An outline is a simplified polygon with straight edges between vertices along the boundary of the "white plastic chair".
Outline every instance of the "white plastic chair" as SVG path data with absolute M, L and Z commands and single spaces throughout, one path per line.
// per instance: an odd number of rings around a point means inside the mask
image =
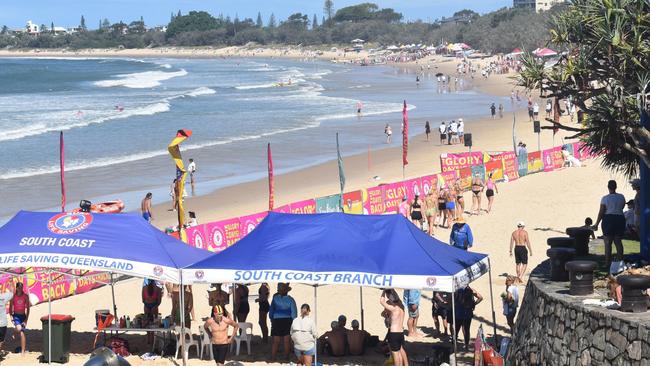
M 200 352 L 199 356 L 201 360 L 203 360 L 203 356 L 206 348 L 207 348 L 207 352 L 209 355 L 209 360 L 214 360 L 214 357 L 212 349 L 212 344 L 211 340 L 210 335 L 205 329 L 203 326 L 199 326 L 199 333 L 201 337 L 200 340 L 201 345 L 200 348 Z
M 195 340 L 190 330 L 185 328 L 183 335 L 181 335 L 181 327 L 177 326 L 175 328 L 176 342 L 177 344 L 175 358 L 178 358 L 179 351 L 182 347 L 182 343 L 181 336 L 185 337 L 185 358 L 189 358 L 189 351 L 192 346 L 194 346 L 198 355 L 199 353 L 199 341 Z
M 240 346 L 242 341 L 246 342 L 248 354 L 249 356 L 251 353 L 252 331 L 253 324 L 248 322 L 244 323 L 238 323 L 240 330 L 240 335 L 235 335 L 234 339 L 234 343 L 231 343 L 230 347 L 231 351 L 234 345 L 236 345 L 236 355 L 239 356 L 240 352 Z

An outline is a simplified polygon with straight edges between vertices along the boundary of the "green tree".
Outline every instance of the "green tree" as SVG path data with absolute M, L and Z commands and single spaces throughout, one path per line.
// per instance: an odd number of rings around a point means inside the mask
M 47 26 L 44 23 L 40 25 L 40 31 L 41 33 L 45 33 L 49 32 L 49 30 Z
M 646 166 L 650 166 L 650 132 L 640 124 L 640 112 L 649 108 L 648 99 L 650 90 L 650 1 L 608 0 L 573 0 L 565 11 L 553 17 L 550 27 L 550 43 L 561 50 L 567 50 L 551 68 L 545 67 L 544 62 L 529 55 L 523 61 L 524 69 L 519 75 L 518 84 L 538 93 L 545 98 L 570 99 L 584 114 L 583 124 L 578 127 L 555 123 L 556 127 L 574 132 L 576 137 L 580 137 L 591 150 L 601 156 L 603 166 L 612 170 L 622 172 L 629 176 L 635 176 L 641 160 Z
M 312 26 L 312 30 L 314 30 L 318 28 L 318 20 L 316 14 L 313 15 Z
M 173 21 L 169 23 L 166 33 L 167 38 L 172 38 L 179 34 L 185 32 L 216 30 L 220 25 L 218 21 L 208 13 L 203 11 L 191 11 L 188 15 L 182 16 L 182 15 L 175 17 Z
M 354 5 L 339 9 L 333 19 L 337 22 L 344 22 L 348 21 L 355 22 L 359 22 L 374 19 L 374 13 L 378 10 L 378 6 L 373 3 L 361 3 L 363 4 Z
M 263 22 L 262 17 L 260 12 L 259 11 L 257 16 L 256 23 L 256 27 L 261 28 L 263 27 Z
M 469 18 L 474 19 L 478 17 L 480 15 L 479 14 L 472 10 L 468 9 L 465 9 L 458 11 L 453 14 L 454 17 L 463 18 Z
M 81 29 L 79 30 L 86 31 L 87 29 L 87 28 L 84 16 L 82 14 L 79 27 Z
M 54 24 L 55 23 L 51 22 L 51 26 L 50 29 L 51 33 L 55 34 L 53 33 L 55 33 L 55 29 Z
M 110 21 L 106 18 L 104 18 L 102 22 L 102 24 L 101 28 L 105 30 L 110 28 L 111 26 L 111 25 Z
M 269 28 L 273 28 L 276 27 L 276 19 L 274 14 L 272 13 L 270 16 L 269 20 L 268 25 Z
M 332 21 L 331 20 L 334 15 L 334 4 L 332 0 L 325 0 L 324 3 L 323 11 L 325 16 L 326 16 L 328 21 Z

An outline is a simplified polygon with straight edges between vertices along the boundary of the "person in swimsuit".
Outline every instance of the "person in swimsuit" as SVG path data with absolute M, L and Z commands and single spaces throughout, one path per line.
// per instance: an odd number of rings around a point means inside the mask
M 435 188 L 431 188 L 426 196 L 425 200 L 426 208 L 425 212 L 427 220 L 428 226 L 428 234 L 432 236 L 434 235 L 434 227 L 436 219 L 437 211 L 437 200 Z
M 250 306 L 248 301 L 249 291 L 248 287 L 245 285 L 236 285 L 235 293 L 234 312 L 236 316 L 236 320 L 239 322 L 246 322 L 247 317 L 250 311 Z
M 492 179 L 492 174 L 490 174 L 486 183 L 486 196 L 488 200 L 488 206 L 487 213 L 490 213 L 494 199 L 495 192 L 496 193 L 498 193 L 498 189 L 496 184 Z
M 399 204 L 398 209 L 399 214 L 400 214 L 408 219 L 410 219 L 409 213 L 410 207 L 410 206 L 407 200 L 408 200 L 407 196 L 405 196 L 402 198 L 402 202 Z
M 448 222 L 453 221 L 455 220 L 456 204 L 456 193 L 453 185 L 448 188 L 448 189 L 446 197 L 446 214 L 448 221 Z
M 440 220 L 438 221 L 443 228 L 445 227 L 445 224 L 447 220 L 447 213 L 446 204 L 447 198 L 447 193 L 441 186 L 440 192 L 438 196 L 438 208 Z
M 456 217 L 461 217 L 464 213 L 464 207 L 465 209 L 464 203 L 463 190 L 461 186 L 460 181 L 456 181 L 455 185 L 456 201 Z
M 410 206 L 410 216 L 413 223 L 417 225 L 421 230 L 422 228 L 422 222 L 423 218 L 422 211 L 422 207 L 419 200 L 419 196 L 417 194 L 414 196 L 414 200 Z
M 397 293 L 394 289 L 387 289 L 382 292 L 380 299 L 380 303 L 384 308 L 390 320 L 390 324 L 388 336 L 388 342 L 392 357 L 394 362 L 394 366 L 408 366 L 408 358 L 405 350 L 403 346 L 405 342 L 403 324 L 405 313 L 404 306 Z
M 144 307 L 143 313 L 144 315 L 144 328 L 149 324 L 153 323 L 155 318 L 159 315 L 159 306 L 162 300 L 162 293 L 161 289 L 156 285 L 156 281 L 149 279 L 146 286 L 142 287 L 142 300 Z M 147 332 L 147 343 L 150 344 L 153 342 L 153 332 Z
M 532 256 L 532 250 L 531 248 L 528 234 L 525 228 L 524 222 L 521 221 L 517 223 L 517 229 L 511 234 L 510 251 L 510 256 L 513 257 L 513 246 L 514 248 L 514 253 L 516 264 L 516 273 L 518 282 L 522 283 L 522 278 L 525 273 L 528 261 L 528 255 Z
M 238 323 L 228 317 L 228 315 L 224 308 L 220 305 L 214 305 L 212 311 L 212 313 L 209 319 L 205 322 L 204 327 L 210 334 L 214 359 L 217 365 L 218 366 L 224 366 L 227 353 L 233 338 L 237 334 L 239 327 Z M 228 336 L 228 328 L 233 326 L 233 331 L 232 336 Z
M 426 121 L 425 126 L 425 132 L 427 141 L 429 141 L 429 136 L 431 132 L 431 129 L 429 121 Z
M 141 202 L 141 212 L 142 216 L 146 221 L 150 222 L 153 218 L 151 212 L 151 206 L 152 194 L 150 191 Z
M 21 353 L 24 357 L 26 350 L 26 337 L 24 331 L 26 328 L 26 324 L 28 320 L 30 312 L 30 305 L 29 296 L 23 290 L 23 284 L 19 281 L 15 286 L 15 292 L 11 301 L 10 300 L 9 312 L 12 316 L 13 323 L 15 328 L 15 332 L 20 334 Z
M 480 214 L 481 206 L 481 194 L 483 190 L 484 186 L 483 180 L 481 178 L 479 173 L 476 173 L 472 180 L 472 184 L 471 188 L 473 196 L 472 197 L 472 208 L 471 212 L 472 214 L 476 213 L 478 215 Z
M 259 303 L 259 323 L 261 330 L 264 344 L 268 343 L 268 332 L 267 317 L 270 307 L 269 300 L 270 292 L 268 283 L 262 283 L 258 291 L 258 299 L 254 300 Z

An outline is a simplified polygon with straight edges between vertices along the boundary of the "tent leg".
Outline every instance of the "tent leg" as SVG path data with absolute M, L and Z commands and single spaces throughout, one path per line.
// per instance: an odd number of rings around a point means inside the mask
M 112 298 L 114 314 L 115 319 L 119 321 L 119 316 L 118 318 L 116 303 L 115 299 L 114 284 L 113 274 L 111 271 L 110 275 L 110 279 Z
M 52 295 L 51 285 L 52 281 L 51 280 L 51 270 L 48 270 L 48 364 L 51 365 L 51 359 L 52 349 L 51 344 L 52 338 L 51 329 L 52 331 L 51 324 L 51 317 L 52 313 L 51 302 L 51 293 Z M 26 350 L 22 350 L 23 353 Z
M 456 327 L 456 323 L 455 300 L 455 292 L 456 291 L 452 292 L 452 325 L 452 332 L 453 338 L 452 336 L 453 348 L 453 353 L 454 355 L 452 363 L 451 361 L 451 366 L 456 366 L 457 348 L 457 340 Z
M 180 312 L 181 334 L 181 341 L 182 361 L 182 365 L 185 366 L 187 361 L 186 357 L 186 353 L 185 330 L 185 325 L 184 290 L 183 280 L 182 275 L 182 271 L 180 271 L 180 286 L 179 290 L 180 302 Z
M 318 335 L 318 330 L 317 313 L 318 315 L 317 306 L 317 285 L 315 285 L 314 288 L 314 323 L 316 328 L 316 332 Z M 314 360 L 314 365 L 318 365 L 318 336 L 317 337 L 316 343 L 315 347 Z
M 488 263 L 489 269 L 488 273 L 489 275 L 490 293 L 491 307 L 493 324 L 495 348 L 497 345 L 497 335 L 496 318 L 494 308 L 493 286 L 492 282 L 491 269 L 491 265 L 489 257 L 488 258 Z
M 363 287 L 361 286 L 359 287 L 360 295 L 360 311 L 361 325 L 361 329 L 364 330 L 365 330 L 364 320 L 364 316 L 363 297 Z

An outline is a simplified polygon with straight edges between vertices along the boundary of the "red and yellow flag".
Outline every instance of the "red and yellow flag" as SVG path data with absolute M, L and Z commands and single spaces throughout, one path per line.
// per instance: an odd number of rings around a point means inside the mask
M 179 145 L 192 135 L 192 130 L 178 130 L 175 137 L 168 146 L 168 150 L 176 166 L 176 176 L 177 182 L 175 188 L 178 205 L 177 214 L 178 212 L 179 237 L 182 241 L 187 242 L 187 236 L 184 229 L 185 219 L 185 213 L 183 203 L 183 193 L 186 189 L 184 187 L 187 173 L 185 169 L 181 154 Z

